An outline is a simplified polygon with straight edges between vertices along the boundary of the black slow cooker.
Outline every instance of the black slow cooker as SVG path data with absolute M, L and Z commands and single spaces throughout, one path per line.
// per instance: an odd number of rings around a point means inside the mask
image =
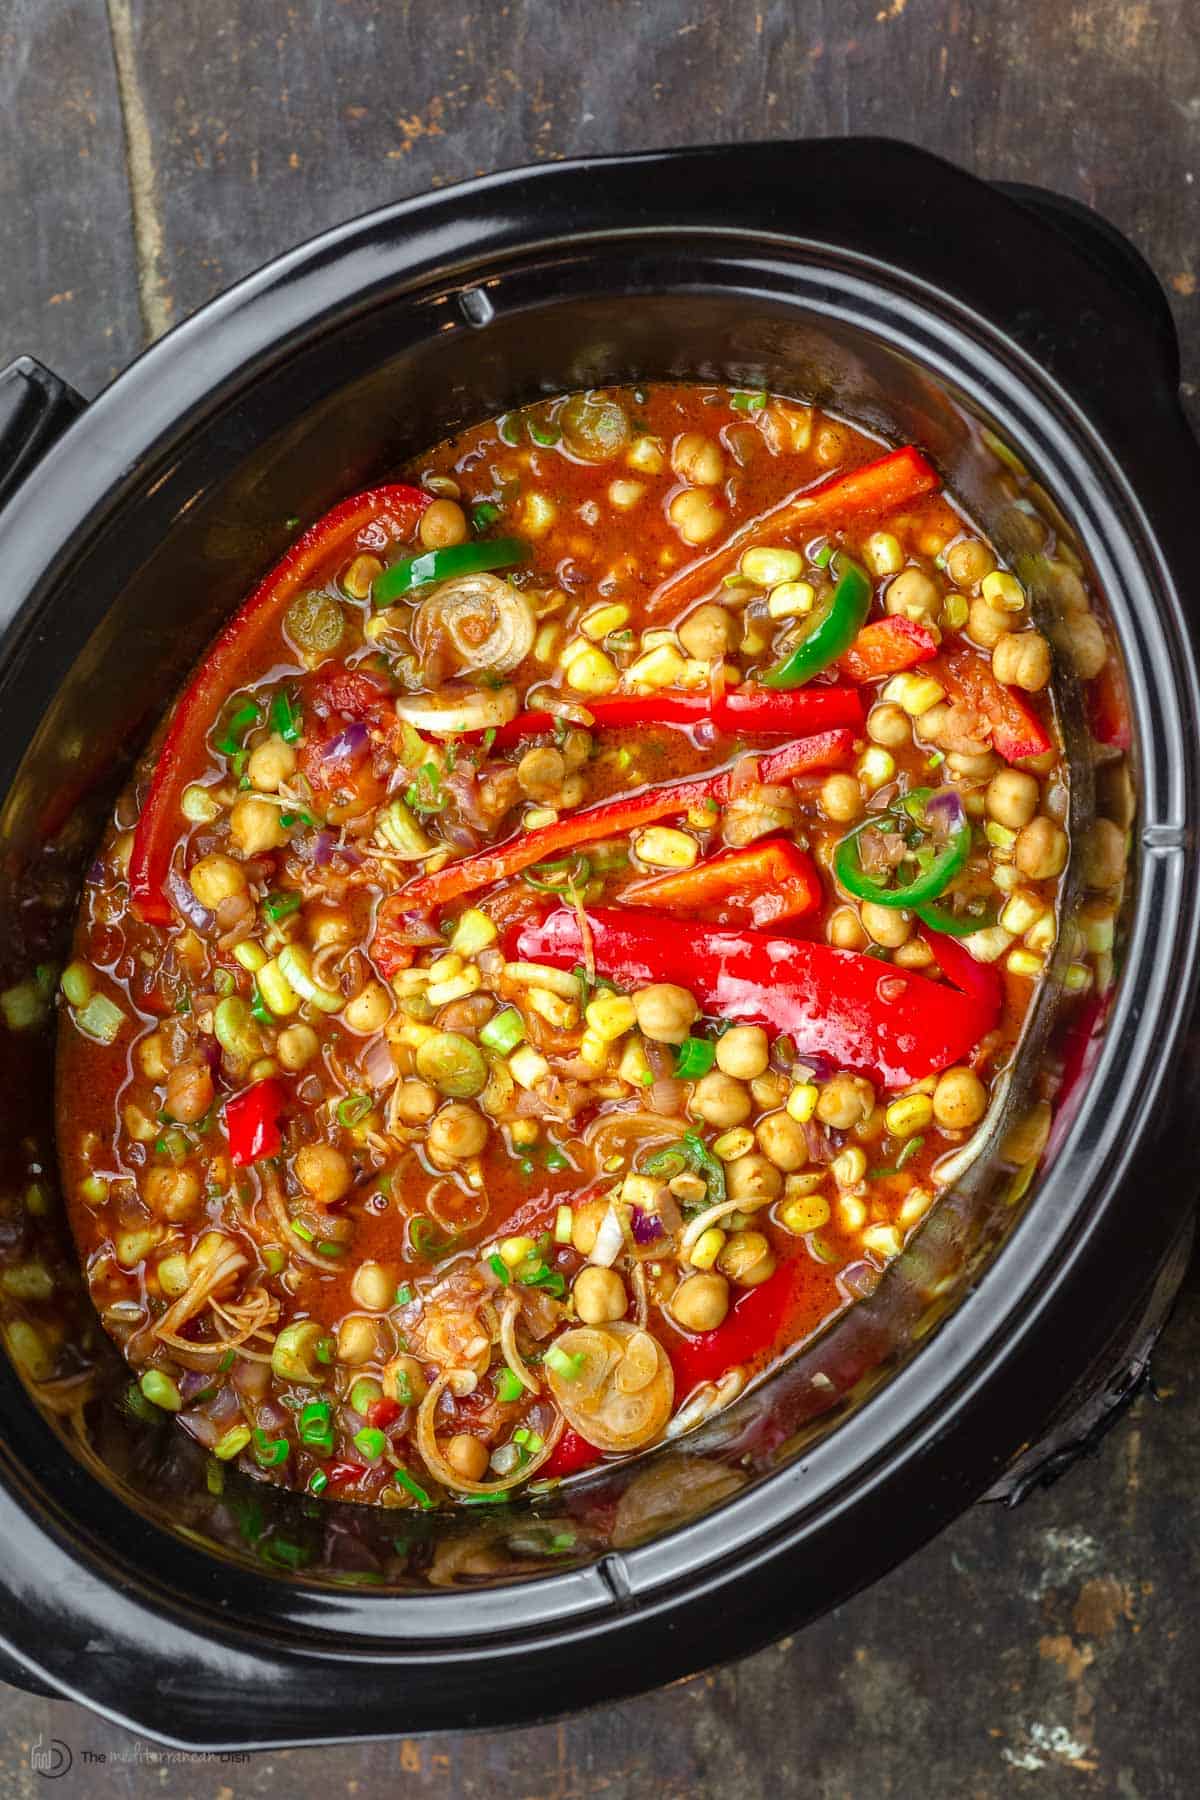
M 1163 294 L 1134 250 L 1091 213 L 1045 193 L 992 187 L 912 148 L 885 141 L 830 141 L 653 154 L 516 171 L 373 213 L 270 264 L 155 345 L 89 407 L 29 358 L 0 373 L 0 919 L 0 987 L 34 995 L 62 949 L 101 815 L 190 663 L 293 528 L 460 425 L 562 389 L 645 378 L 724 380 L 807 396 L 892 439 L 916 442 L 1027 580 L 1052 637 L 1056 594 L 1038 575 L 1039 513 L 1075 548 L 1121 644 L 1129 729 L 1099 743 L 1078 681 L 1061 676 L 1076 845 L 1099 815 L 1116 821 L 1133 845 L 1108 1000 L 1066 1009 L 1052 979 L 1028 1028 L 1002 1118 L 876 1290 L 725 1413 L 663 1451 L 529 1502 L 424 1517 L 312 1502 L 215 1469 L 180 1430 L 139 1420 L 76 1279 L 54 1190 L 49 1029 L 0 1030 L 2 1231 L 21 1234 L 59 1274 L 52 1296 L 1 1294 L 0 1673 L 172 1742 L 218 1749 L 518 1722 L 648 1687 L 750 1649 L 829 1608 L 910 1552 L 986 1489 L 1032 1463 L 1029 1447 L 1128 1364 L 1140 1324 L 1171 1289 L 1195 1196 L 1198 780 L 1193 521 L 1200 463 L 1177 399 L 1177 348 Z M 1041 1165 L 1014 1166 L 1006 1135 L 1051 1065 L 1064 1097 Z

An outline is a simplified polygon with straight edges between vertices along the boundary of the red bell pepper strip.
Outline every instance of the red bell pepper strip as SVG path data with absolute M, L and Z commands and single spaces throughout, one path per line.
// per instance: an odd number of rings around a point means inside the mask
M 664 911 L 702 909 L 721 924 L 749 924 L 761 929 L 784 920 L 804 916 L 819 909 L 822 897 L 821 878 L 811 857 L 788 839 L 773 838 L 720 854 L 689 869 L 656 877 L 621 890 L 621 904 L 656 907 Z
M 776 692 L 748 682 L 715 697 L 710 690 L 664 690 L 648 695 L 608 695 L 589 700 L 586 705 L 598 729 L 663 725 L 687 728 L 707 721 L 728 734 L 799 736 L 841 727 L 856 729 L 863 724 L 864 711 L 861 698 L 852 687 L 834 686 Z M 505 750 L 532 736 L 552 731 L 562 722 L 551 713 L 535 710 L 522 713 L 496 731 L 492 748 Z
M 575 847 L 680 814 L 707 800 L 722 803 L 730 797 L 737 765 L 731 765 L 713 775 L 688 778 L 624 794 L 517 837 L 491 849 L 467 856 L 409 884 L 402 892 L 406 909 L 424 911 L 502 880 L 519 871 Z M 758 780 L 767 785 L 782 784 L 801 774 L 837 767 L 850 759 L 855 738 L 850 730 L 836 730 L 797 740 L 758 759 Z
M 975 709 L 990 723 L 992 747 L 1006 761 L 1011 763 L 1046 753 L 1052 748 L 1052 741 L 1038 716 L 1015 689 L 1001 684 L 973 651 L 949 652 L 932 672 L 945 688 L 951 699 Z
M 561 1479 L 594 1466 L 602 1460 L 603 1452 L 589 1443 L 572 1428 L 566 1427 L 553 1450 L 539 1471 L 539 1479 Z
M 1114 656 L 1110 651 L 1109 659 L 1095 676 L 1085 684 L 1086 711 L 1091 732 L 1097 743 L 1128 752 L 1132 744 L 1132 727 L 1125 685 Z
M 951 986 L 884 963 L 874 958 L 820 944 L 747 930 L 697 928 L 682 933 L 677 919 L 601 908 L 587 914 L 597 970 L 628 990 L 663 981 L 688 988 L 708 1013 L 790 1034 L 802 1059 L 811 1053 L 831 1060 L 837 1068 L 868 1074 L 889 1088 L 907 1085 L 961 1061 L 999 1020 L 1002 990 L 994 970 L 975 963 L 960 946 L 935 934 L 926 935 Z M 517 939 L 517 955 L 523 959 L 571 969 L 583 959 L 583 948 L 576 914 L 559 908 L 540 925 L 526 926 Z M 969 977 L 963 977 L 962 956 L 972 962 Z
M 937 654 L 938 643 L 926 627 L 901 615 L 896 615 L 867 624 L 859 633 L 854 643 L 833 667 L 852 682 L 865 683 L 884 678 L 931 659 Z
M 233 1166 L 242 1167 L 279 1154 L 282 1142 L 279 1120 L 286 1099 L 278 1079 L 268 1077 L 233 1096 L 225 1103 L 224 1116 Z
M 720 1327 L 694 1337 L 681 1337 L 669 1343 L 668 1350 L 675 1378 L 677 1401 L 683 1401 L 699 1385 L 719 1379 L 731 1366 L 759 1364 L 775 1346 L 797 1285 L 798 1268 L 795 1259 L 782 1263 L 768 1280 L 745 1293 L 736 1303 Z
M 137 916 L 147 923 L 168 924 L 173 916 L 164 888 L 180 827 L 180 799 L 195 771 L 191 763 L 229 692 L 250 662 L 262 664 L 267 645 L 278 634 L 286 608 L 331 556 L 357 548 L 378 552 L 391 541 L 406 541 L 432 496 L 405 484 L 393 484 L 361 492 L 344 501 L 303 533 L 223 628 L 177 705 L 157 756 L 154 775 L 135 832 L 129 870 L 130 902 Z
M 722 545 L 663 581 L 650 597 L 647 609 L 651 616 L 683 605 L 713 588 L 736 567 L 744 550 L 757 542 L 787 539 L 803 529 L 809 536 L 844 527 L 864 517 L 894 511 L 941 487 L 936 471 L 914 447 L 906 446 L 850 471 L 834 475 L 807 490 L 792 495 L 767 512 L 747 522 Z

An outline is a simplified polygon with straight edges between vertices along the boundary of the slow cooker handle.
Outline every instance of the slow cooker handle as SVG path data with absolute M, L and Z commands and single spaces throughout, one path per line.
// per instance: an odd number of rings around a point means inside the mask
M 68 426 L 84 409 L 84 399 L 67 383 L 31 356 L 21 356 L 0 370 L 0 505 Z

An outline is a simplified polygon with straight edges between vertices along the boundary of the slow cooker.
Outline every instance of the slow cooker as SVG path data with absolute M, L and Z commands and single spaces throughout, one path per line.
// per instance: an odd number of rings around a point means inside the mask
M 1058 1467 L 1132 1386 L 1182 1267 L 1195 1193 L 1198 767 L 1194 536 L 1186 495 L 1200 490 L 1200 463 L 1178 400 L 1178 351 L 1164 295 L 1134 249 L 1088 210 L 1040 191 L 993 187 L 899 142 L 844 140 L 657 153 L 518 170 L 374 212 L 279 259 L 173 330 L 88 406 L 30 357 L 0 373 L 0 915 L 0 987 L 27 984 L 59 960 L 102 814 L 191 662 L 293 528 L 459 426 L 555 391 L 646 378 L 720 380 L 808 397 L 888 438 L 917 443 L 1027 581 L 1052 637 L 1056 594 L 1038 579 L 1039 511 L 1081 558 L 1120 643 L 1126 710 L 1116 732 L 1098 733 L 1079 684 L 1064 670 L 1060 705 L 1072 763 L 1072 840 L 1100 815 L 1127 830 L 1133 849 L 1108 998 L 1066 1010 L 1051 979 L 1028 1027 L 1001 1117 L 880 1286 L 727 1411 L 668 1448 L 522 1503 L 421 1517 L 308 1501 L 215 1469 L 178 1429 L 146 1425 L 122 1404 L 127 1382 L 82 1294 L 55 1191 L 50 1030 L 1 1030 L 3 1231 L 20 1234 L 62 1273 L 51 1297 L 1 1296 L 0 1675 L 178 1745 L 236 1748 L 519 1722 L 657 1685 L 791 1631 L 899 1561 L 989 1488 L 1011 1495 Z M 1003 1143 L 1051 1062 L 1065 1094 L 1041 1164 L 1014 1169 Z

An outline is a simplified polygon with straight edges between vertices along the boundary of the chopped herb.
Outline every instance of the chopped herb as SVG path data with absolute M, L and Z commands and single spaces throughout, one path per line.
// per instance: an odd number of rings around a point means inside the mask
M 715 1059 L 715 1046 L 709 1040 L 692 1036 L 679 1045 L 677 1053 L 676 1074 L 680 1079 L 697 1079 L 707 1074 L 712 1067 Z
M 487 1258 L 488 1266 L 501 1284 L 506 1286 L 510 1283 L 511 1277 L 509 1269 L 498 1252 L 494 1252 Z
M 902 1169 L 918 1155 L 925 1141 L 923 1135 L 918 1135 L 911 1138 L 906 1142 L 897 1159 L 896 1166 L 898 1170 Z
M 548 1170 L 559 1171 L 573 1166 L 570 1160 L 558 1145 L 552 1145 L 546 1150 L 545 1165 Z
M 251 1014 L 259 1023 L 270 1024 L 275 1023 L 274 1016 L 266 1005 L 256 981 L 252 987 Z
M 549 1293 L 555 1298 L 561 1299 L 565 1296 L 566 1286 L 564 1278 L 559 1272 L 549 1269 L 542 1258 L 538 1256 L 529 1258 L 516 1270 L 516 1279 L 521 1285 L 537 1287 Z
M 505 1366 L 494 1376 L 497 1397 L 501 1402 L 510 1403 L 518 1401 L 524 1393 L 524 1386 L 517 1374 L 509 1367 Z
M 302 734 L 301 717 L 299 711 L 286 691 L 279 691 L 272 701 L 269 714 L 269 721 L 272 731 L 289 744 L 297 742 Z
M 518 1164 L 518 1168 L 521 1174 L 526 1177 L 532 1176 L 534 1172 L 534 1164 L 531 1158 L 526 1157 L 519 1160 Z
M 482 533 L 501 516 L 501 508 L 491 502 L 485 501 L 474 506 L 471 515 L 471 524 L 474 531 Z
M 255 702 L 247 700 L 237 707 L 229 717 L 220 736 L 216 739 L 215 746 L 219 752 L 229 757 L 245 754 L 242 748 L 242 741 L 248 732 L 261 722 L 261 710 Z
M 572 1354 L 565 1352 L 556 1344 L 551 1344 L 545 1352 L 544 1363 L 564 1381 L 574 1381 L 581 1375 L 586 1362 L 586 1355 L 583 1351 Z
M 306 811 L 280 811 L 280 825 L 286 829 L 293 829 L 298 823 L 310 828 L 316 828 L 318 820 Z
M 404 1306 L 410 1304 L 414 1297 L 414 1289 L 410 1283 L 406 1282 L 397 1287 L 395 1295 L 395 1305 Z
M 277 891 L 267 895 L 262 904 L 263 912 L 270 921 L 277 922 L 300 910 L 303 903 L 301 893 L 294 891 Z

